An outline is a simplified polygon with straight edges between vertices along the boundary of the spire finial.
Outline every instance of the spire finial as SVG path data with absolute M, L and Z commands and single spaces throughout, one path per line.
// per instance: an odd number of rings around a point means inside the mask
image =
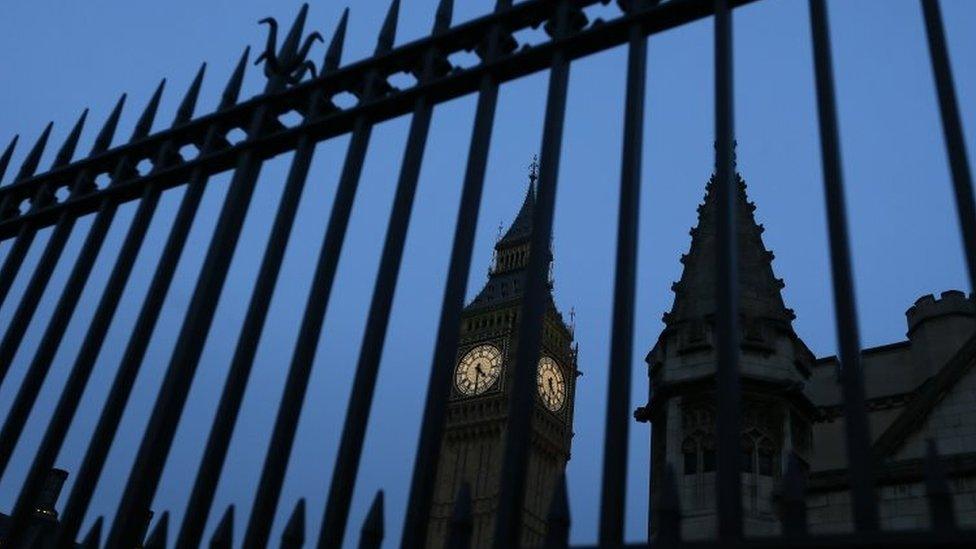
M 538 179 L 538 173 L 539 167 L 538 160 L 538 156 L 539 155 L 535 154 L 529 166 L 529 174 L 530 182 L 533 187 Z

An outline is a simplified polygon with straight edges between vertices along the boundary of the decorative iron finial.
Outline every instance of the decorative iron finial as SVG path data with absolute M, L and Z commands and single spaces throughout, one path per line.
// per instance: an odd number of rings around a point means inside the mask
M 258 24 L 268 24 L 269 30 L 265 50 L 255 61 L 255 65 L 265 62 L 265 74 L 269 79 L 277 77 L 292 85 L 299 83 L 304 76 L 306 72 L 310 72 L 313 78 L 317 77 L 314 63 L 306 58 L 315 41 L 323 41 L 321 35 L 317 32 L 312 32 L 305 40 L 301 47 L 298 47 L 308 10 L 307 2 L 302 7 L 280 50 L 276 53 L 278 22 L 271 16 L 260 20 Z

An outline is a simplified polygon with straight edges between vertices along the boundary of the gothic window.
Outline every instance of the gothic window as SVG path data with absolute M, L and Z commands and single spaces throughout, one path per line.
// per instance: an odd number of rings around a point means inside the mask
M 700 431 L 697 431 L 686 437 L 682 445 L 683 463 L 683 470 L 686 475 L 711 472 L 715 472 L 715 457 L 714 444 L 710 436 Z

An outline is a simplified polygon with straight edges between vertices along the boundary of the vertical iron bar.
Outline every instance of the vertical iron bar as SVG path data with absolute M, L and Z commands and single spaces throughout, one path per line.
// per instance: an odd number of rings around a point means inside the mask
M 43 293 L 52 275 L 75 222 L 76 217 L 62 214 L 44 247 L 43 252 L 29 279 L 27 286 L 0 341 L 0 384 L 2 384 Z M 75 151 L 88 112 L 86 108 L 69 134 L 53 162 L 52 169 L 56 169 L 69 163 Z M 11 268 L 10 275 L 15 277 L 26 252 L 37 231 L 35 227 L 28 223 L 21 229 L 18 239 L 26 245 L 19 247 L 17 241 L 5 265 Z M 21 180 L 32 175 L 36 169 L 52 126 L 50 123 L 24 163 L 16 179 Z M 51 188 L 45 185 L 36 194 L 32 204 L 32 209 L 45 205 L 53 199 Z M 70 187 L 72 192 L 78 190 L 87 174 L 84 170 L 76 179 L 76 184 Z M 0 477 L 5 469 L 6 459 L 0 456 Z M 125 163 L 120 161 L 119 168 Z
M 291 164 L 247 311 L 243 323 L 200 466 L 197 472 L 187 509 L 177 539 L 177 547 L 194 547 L 199 545 L 211 508 L 216 489 L 242 402 L 293 225 L 317 143 L 307 134 L 303 134 L 296 145 Z M 304 120 L 314 120 L 322 113 L 325 99 L 321 91 L 317 90 L 311 94 Z M 327 72 L 336 68 L 325 66 L 323 70 Z M 337 33 L 344 31 L 344 24 Z
M 943 26 L 940 5 L 937 0 L 922 0 L 922 5 L 932 67 L 936 86 L 946 148 L 951 171 L 957 211 L 968 270 L 971 291 L 976 291 L 976 210 L 974 203 L 972 178 L 955 90 L 952 71 Z
M 244 547 L 255 548 L 266 546 L 270 531 L 305 394 L 333 283 L 343 242 L 373 127 L 372 120 L 361 114 L 355 121 L 342 172 L 313 278 L 312 285 L 279 407 L 271 440 L 267 451 L 259 485 L 245 535 Z M 372 97 L 383 77 L 374 71 L 367 78 L 365 97 Z
M 717 239 L 716 290 L 717 307 L 716 324 L 718 357 L 717 374 L 717 437 L 718 447 L 717 482 L 718 534 L 720 542 L 736 542 L 742 535 L 740 456 L 740 394 L 738 364 L 739 348 L 738 309 L 738 279 L 737 214 L 735 204 L 736 183 L 733 154 L 734 122 L 732 31 L 731 11 L 727 0 L 715 0 L 715 78 L 716 156 Z
M 11 540 L 18 530 L 26 525 L 32 512 L 31 505 L 42 486 L 44 478 L 56 458 L 91 371 L 93 361 L 87 364 L 75 363 L 63 390 L 44 436 L 20 491 L 11 520 Z M 107 232 L 97 228 L 102 211 L 110 218 L 119 204 L 107 201 L 101 207 L 81 253 L 29 369 L 28 377 L 37 370 L 42 381 L 50 366 L 79 299 L 83 288 Z M 134 215 L 90 326 L 104 324 L 107 328 L 155 212 L 162 191 L 156 185 L 150 185 L 145 190 Z M 12 450 L 23 428 L 40 389 L 40 382 L 34 383 L 29 392 L 25 392 L 29 384 L 25 381 L 12 409 L 5 423 L 0 438 L 3 451 Z M 177 127 L 189 121 L 198 96 L 204 70 L 202 66 L 180 108 L 173 126 Z M 179 159 L 172 142 L 166 142 L 161 148 L 154 162 L 154 171 L 170 165 Z M 105 307 L 110 307 L 107 318 L 102 318 L 106 314 Z
M 843 179 L 830 46 L 828 19 L 825 2 L 821 0 L 809 0 L 816 80 L 821 148 L 829 236 L 837 335 L 840 348 L 841 379 L 846 433 L 845 439 L 855 527 L 860 533 L 878 530 L 878 515 L 874 491 L 874 477 L 871 467 L 870 436 L 866 412 L 864 380 L 860 365 L 860 345 L 847 225 Z
M 85 337 L 70 376 L 45 436 L 45 444 L 50 437 L 49 459 L 53 461 L 60 449 L 103 345 L 138 252 L 136 240 L 145 237 L 130 231 L 116 266 L 110 278 Z M 140 366 L 141 361 L 130 361 L 120 364 L 62 517 L 59 532 L 65 532 L 66 539 L 72 539 L 84 516 L 93 489 L 99 477 Z M 191 176 L 139 315 L 131 336 L 146 346 L 171 281 L 209 178 L 202 170 L 196 169 Z M 218 137 L 215 128 L 209 131 L 200 154 L 211 151 Z
M 126 360 L 125 356 L 134 353 L 142 356 L 157 321 L 204 192 L 209 176 L 201 167 L 191 173 L 187 186 L 142 304 L 121 364 L 118 368 L 60 521 L 55 540 L 55 547 L 70 547 L 80 528 L 141 365 L 141 360 Z M 43 443 L 46 449 L 50 438 L 50 452 L 45 459 L 55 460 L 103 344 L 125 285 L 125 280 L 118 279 L 118 285 L 112 284 L 113 276 L 105 290 L 82 346 Z M 218 110 L 226 109 L 237 102 L 249 53 L 246 47 L 224 92 Z M 204 138 L 200 154 L 206 154 L 216 149 L 223 140 L 220 127 L 212 126 Z
M 470 267 L 473 247 L 498 96 L 498 82 L 492 74 L 487 73 L 481 77 L 477 104 L 449 265 L 424 409 L 419 440 L 415 458 L 401 543 L 401 547 L 421 547 L 426 544 L 428 523 L 442 438 L 456 346 L 459 336 L 460 320 Z M 494 27 L 489 30 L 482 52 L 484 63 L 490 63 L 507 52 L 508 43 L 501 27 Z M 511 7 L 511 0 L 497 0 L 495 11 L 499 12 Z
M 542 326 L 547 302 L 547 275 L 551 257 L 550 245 L 565 113 L 570 64 L 565 51 L 557 47 L 552 58 L 540 158 L 540 170 L 536 208 L 533 213 L 533 225 L 526 277 L 526 288 L 519 317 L 518 337 L 504 446 L 498 509 L 495 526 L 494 545 L 497 549 L 521 546 L 521 530 L 531 430 L 534 416 L 536 364 L 539 358 Z M 563 0 L 555 6 L 552 36 L 557 40 L 567 35 L 570 29 L 571 1 Z
M 614 311 L 611 340 L 601 497 L 600 532 L 600 544 L 607 546 L 623 545 L 629 430 L 634 307 L 640 196 L 641 164 L 643 142 L 644 104 L 646 73 L 647 40 L 640 25 L 636 24 L 629 28 L 628 61 L 619 204 L 614 294 Z M 633 2 L 631 10 L 644 8 L 645 2 Z
M 334 466 L 328 498 L 318 541 L 319 549 L 341 547 L 348 520 L 349 510 L 357 476 L 386 333 L 414 199 L 433 112 L 433 105 L 428 95 L 422 94 L 416 100 L 391 214 L 366 325 L 336 461 Z M 434 77 L 437 63 L 443 59 L 438 51 L 432 50 L 427 52 L 418 80 L 418 85 L 428 82 Z M 434 34 L 440 30 L 435 25 Z
M 167 370 L 134 464 L 130 473 L 118 511 L 109 535 L 107 546 L 114 549 L 123 549 L 136 542 L 136 517 L 140 509 L 147 509 L 153 497 L 187 397 L 194 373 L 215 313 L 218 300 L 226 278 L 263 162 L 253 149 L 245 149 L 240 154 L 235 171 L 188 308 Z M 256 109 L 248 129 L 249 139 L 255 139 L 267 130 L 268 122 L 272 114 L 266 104 Z M 284 86 L 280 77 L 272 77 L 269 81 L 267 92 L 276 91 Z M 141 362 L 144 353 L 140 353 L 134 360 Z
M 12 248 L 4 260 L 3 266 L 0 270 L 0 305 L 2 305 L 16 277 L 37 232 L 31 224 L 25 222 L 19 230 Z M 50 135 L 54 123 L 48 123 L 41 135 L 26 157 L 21 168 L 14 178 L 11 184 L 25 180 L 32 176 L 35 172 Z M 0 204 L 0 216 L 5 215 L 9 209 L 15 206 L 9 203 L 16 198 L 12 195 L 8 195 Z M 0 382 L 1 384 L 6 370 L 0 367 Z M 36 201 L 32 203 L 32 207 L 37 205 Z

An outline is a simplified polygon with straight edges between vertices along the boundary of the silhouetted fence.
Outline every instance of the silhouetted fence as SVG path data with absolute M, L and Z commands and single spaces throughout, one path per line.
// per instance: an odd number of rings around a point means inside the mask
M 124 96 L 103 126 L 88 157 L 72 160 L 86 116 L 82 115 L 47 172 L 35 174 L 50 133 L 50 124 L 25 159 L 12 182 L 0 188 L 0 239 L 14 239 L 0 271 L 1 304 L 41 228 L 54 226 L 0 343 L 0 384 L 8 370 L 78 218 L 93 214 L 94 220 L 0 433 L 0 476 L 5 472 L 119 205 L 136 200 L 138 205 L 77 356 L 17 499 L 4 545 L 17 548 L 29 538 L 32 513 L 64 441 L 163 191 L 185 185 L 185 192 L 56 532 L 56 545 L 72 546 L 87 511 L 209 178 L 232 171 L 231 183 L 106 545 L 131 548 L 144 540 L 149 511 L 212 322 L 253 191 L 264 161 L 284 152 L 294 153 L 280 202 L 188 506 L 177 535 L 177 547 L 200 545 L 316 144 L 343 133 L 351 137 L 243 543 L 247 548 L 267 545 L 352 206 L 374 124 L 409 113 L 412 120 L 318 544 L 330 548 L 343 542 L 385 334 L 433 107 L 456 97 L 477 94 L 477 106 L 401 545 L 423 547 L 500 83 L 545 70 L 550 74 L 531 247 L 541 250 L 550 244 L 568 80 L 572 60 L 626 43 L 629 51 L 599 542 L 601 548 L 622 546 L 647 36 L 707 17 L 715 18 L 716 147 L 719 257 L 717 267 L 719 540 L 686 546 L 964 546 L 966 536 L 957 529 L 939 459 L 929 458 L 926 475 L 932 518 L 932 531 L 890 534 L 878 530 L 852 282 L 827 14 L 824 0 L 809 0 L 838 335 L 840 342 L 846 440 L 856 534 L 808 537 L 801 470 L 790 466 L 784 478 L 784 538 L 743 542 L 739 467 L 740 400 L 737 361 L 737 283 L 733 168 L 732 8 L 750 0 L 618 0 L 622 14 L 610 21 L 588 21 L 584 10 L 601 0 L 498 0 L 495 13 L 451 27 L 452 0 L 441 0 L 431 36 L 393 49 L 400 0 L 394 0 L 372 57 L 341 67 L 346 18 L 342 18 L 319 70 L 306 57 L 316 33 L 302 39 L 307 5 L 275 52 L 276 21 L 262 58 L 268 80 L 264 93 L 244 102 L 237 101 L 249 53 L 244 51 L 216 111 L 194 119 L 202 67 L 168 129 L 151 132 L 163 86 L 158 87 L 126 143 L 112 146 Z M 976 217 L 972 185 L 937 0 L 922 0 L 926 29 L 971 285 L 976 288 Z M 510 418 L 530 418 L 542 316 L 545 308 L 546 254 L 530 254 Z M 529 421 L 512 421 L 507 431 L 495 538 L 498 548 L 519 545 L 519 518 L 527 473 Z M 672 480 L 661 487 L 655 547 L 680 544 L 680 510 Z M 564 481 L 552 501 L 547 546 L 566 546 L 570 525 Z M 383 493 L 378 494 L 360 534 L 360 547 L 378 547 L 383 539 Z M 454 514 L 450 547 L 464 547 L 470 537 L 470 497 L 463 490 Z M 285 548 L 305 543 L 305 502 L 298 501 L 281 540 Z M 233 507 L 227 509 L 211 541 L 213 547 L 231 547 Z M 541 24 L 551 39 L 523 48 L 512 36 Z M 168 523 L 164 515 L 144 542 L 146 547 L 165 547 Z M 449 55 L 473 50 L 481 62 L 467 68 L 453 67 Z M 402 90 L 391 85 L 388 78 L 405 71 L 417 82 Z M 340 109 L 331 99 L 348 91 L 357 103 Z M 85 538 L 85 547 L 99 546 L 102 521 Z M 0 177 L 6 172 L 17 138 L 0 157 Z M 303 121 L 290 126 L 281 115 L 297 112 Z M 247 139 L 234 143 L 227 135 L 241 129 Z

